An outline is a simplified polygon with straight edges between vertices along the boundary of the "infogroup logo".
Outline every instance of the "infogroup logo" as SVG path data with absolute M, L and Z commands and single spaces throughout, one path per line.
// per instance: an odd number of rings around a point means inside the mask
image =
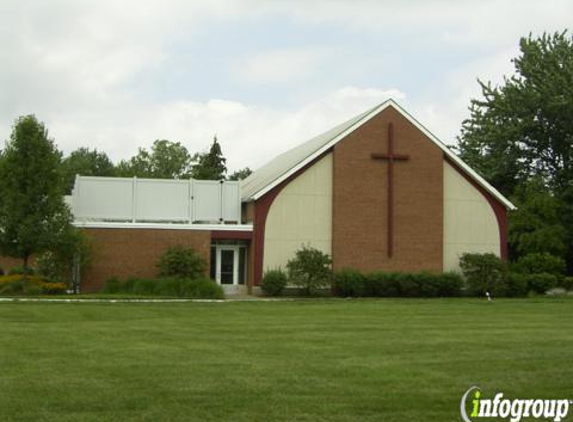
M 473 386 L 466 391 L 462 397 L 460 405 L 461 416 L 465 422 L 473 422 L 477 419 L 482 418 L 497 418 L 508 419 L 512 422 L 518 422 L 525 418 L 547 419 L 558 422 L 567 416 L 572 401 L 567 399 L 510 399 L 504 398 L 504 394 L 500 392 L 495 394 L 493 399 L 487 399 L 482 397 L 482 393 L 479 387 Z M 469 398 L 471 401 L 470 406 L 466 403 Z M 468 406 L 471 410 L 469 416 L 467 410 Z

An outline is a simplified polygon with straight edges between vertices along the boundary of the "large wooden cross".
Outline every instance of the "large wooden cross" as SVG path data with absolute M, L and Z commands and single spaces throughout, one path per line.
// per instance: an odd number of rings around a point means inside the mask
M 388 148 L 387 153 L 377 154 L 379 153 L 372 153 L 371 158 L 373 159 L 388 160 L 387 169 L 387 243 L 388 241 L 387 251 L 388 257 L 392 257 L 393 253 L 393 198 L 394 194 L 393 189 L 393 179 L 394 161 L 405 161 L 410 159 L 409 155 L 397 154 L 394 153 L 393 124 L 389 122 L 388 127 Z

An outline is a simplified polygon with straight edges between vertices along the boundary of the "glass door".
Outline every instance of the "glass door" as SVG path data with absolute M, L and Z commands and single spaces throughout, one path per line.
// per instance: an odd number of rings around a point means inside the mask
M 216 248 L 216 282 L 223 285 L 235 285 L 239 284 L 239 247 L 232 245 L 218 245 Z
M 234 283 L 235 267 L 235 249 L 221 249 L 220 254 L 220 279 L 219 283 L 229 285 L 236 284 Z

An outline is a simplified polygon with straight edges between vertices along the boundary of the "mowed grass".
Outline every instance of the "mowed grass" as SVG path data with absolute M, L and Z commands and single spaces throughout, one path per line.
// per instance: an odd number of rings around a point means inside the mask
M 480 386 L 486 398 L 500 391 L 513 398 L 573 398 L 573 301 L 569 299 L 537 299 L 485 301 L 465 299 L 437 300 L 336 300 L 332 299 L 286 302 L 196 303 L 0 303 L 0 421 L 393 421 L 460 421 L 459 404 L 462 394 L 472 385 Z

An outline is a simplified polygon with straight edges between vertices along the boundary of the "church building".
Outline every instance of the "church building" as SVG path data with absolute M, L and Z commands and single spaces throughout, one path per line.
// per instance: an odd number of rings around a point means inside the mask
M 229 292 L 256 292 L 266 270 L 285 267 L 297 249 L 308 244 L 332 256 L 334 270 L 353 268 L 365 271 L 457 271 L 460 254 L 467 252 L 492 252 L 503 258 L 507 257 L 507 212 L 513 205 L 393 100 L 389 100 L 276 157 L 241 182 L 78 177 L 70 203 L 78 227 L 82 227 L 92 239 L 94 254 L 91 266 L 82 275 L 81 290 L 86 292 L 99 290 L 107 278 L 152 277 L 157 275 L 157 260 L 168 246 L 180 244 L 195 248 L 209 264 L 210 276 Z

